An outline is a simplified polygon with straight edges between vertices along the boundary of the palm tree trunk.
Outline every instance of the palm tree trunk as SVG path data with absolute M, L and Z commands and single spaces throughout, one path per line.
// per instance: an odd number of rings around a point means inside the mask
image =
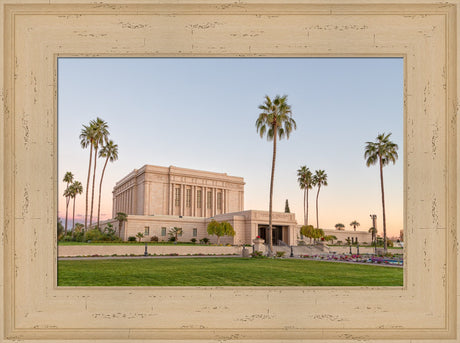
M 92 143 L 91 142 L 90 149 L 90 155 L 88 172 L 86 190 L 86 196 L 85 215 L 85 232 L 87 228 L 88 204 L 88 193 L 90 180 L 91 168 L 92 161 L 93 147 Z
M 99 228 L 100 218 L 100 213 L 101 195 L 102 183 L 104 174 L 109 157 L 107 157 L 105 162 L 101 176 L 99 191 L 98 208 L 97 225 Z
M 98 151 L 97 145 L 94 150 L 95 157 L 94 162 L 93 176 L 92 185 L 92 195 L 91 202 L 90 221 L 90 226 L 92 226 L 93 207 L 94 197 L 95 179 L 96 170 L 97 158 L 97 149 Z
M 308 188 L 306 188 L 306 225 L 308 225 Z
M 268 255 L 271 256 L 273 255 L 273 251 L 272 230 L 272 214 L 273 192 L 274 176 L 275 168 L 276 154 L 277 132 L 277 128 L 275 124 L 273 135 L 274 133 L 273 146 L 273 151 L 272 168 L 270 186 L 269 210 L 269 218 L 268 237 L 269 243 L 268 247 L 269 247 Z
M 308 225 L 307 224 L 306 218 L 307 220 L 306 213 L 306 187 L 304 190 L 304 225 Z
M 381 186 L 382 202 L 382 206 L 383 214 L 382 212 L 383 218 L 383 230 L 384 248 L 385 254 L 387 251 L 387 247 L 386 228 L 386 222 L 385 207 L 384 192 L 383 173 L 383 169 L 381 157 L 379 155 L 380 169 L 380 176 Z
M 73 201 L 73 218 L 72 231 L 72 233 L 75 227 L 75 206 L 76 194 L 74 194 Z
M 320 189 L 320 185 L 318 185 L 318 189 L 316 199 L 316 214 L 317 224 L 317 228 L 319 228 L 319 223 L 318 208 L 318 201 Z
M 67 230 L 68 214 L 68 208 L 70 200 L 70 198 L 68 197 L 66 197 L 66 211 L 65 226 L 65 235 L 67 234 Z

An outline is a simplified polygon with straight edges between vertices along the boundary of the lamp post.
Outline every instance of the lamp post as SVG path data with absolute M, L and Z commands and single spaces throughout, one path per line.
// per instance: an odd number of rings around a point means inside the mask
M 293 251 L 293 247 L 291 244 L 290 248 L 291 252 L 290 251 L 290 256 L 291 258 L 294 257 Z
M 148 256 L 147 247 L 147 243 L 146 241 L 145 246 L 144 256 Z

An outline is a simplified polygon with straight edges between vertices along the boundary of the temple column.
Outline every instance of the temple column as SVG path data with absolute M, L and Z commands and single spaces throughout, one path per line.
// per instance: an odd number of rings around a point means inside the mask
M 191 210 L 191 214 L 194 218 L 196 215 L 196 186 L 194 185 L 192 186 L 191 195 L 192 199 L 191 200 L 191 206 L 192 206 Z
M 182 184 L 180 187 L 181 190 L 180 195 L 180 215 L 184 216 L 185 203 L 184 205 L 185 193 L 185 185 Z

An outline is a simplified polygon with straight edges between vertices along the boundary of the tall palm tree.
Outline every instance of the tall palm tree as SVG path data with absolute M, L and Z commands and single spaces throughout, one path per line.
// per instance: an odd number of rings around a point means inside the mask
M 73 181 L 74 175 L 70 172 L 66 172 L 64 176 L 63 181 L 66 182 L 66 188 L 64 192 L 64 195 L 66 199 L 66 210 L 65 229 L 65 233 L 67 232 L 68 214 L 68 207 L 70 202 L 71 194 L 70 189 L 69 191 L 69 186 Z
M 355 231 L 356 231 L 356 227 L 361 225 L 360 224 L 360 223 L 355 220 L 351 222 L 350 225 L 351 226 L 353 226 L 354 230 Z
M 90 213 L 90 226 L 92 225 L 92 221 L 94 204 L 94 197 L 95 179 L 96 173 L 97 155 L 98 149 L 103 143 L 108 141 L 108 137 L 109 133 L 108 129 L 108 125 L 105 121 L 98 117 L 96 120 L 91 121 L 91 126 L 93 127 L 94 139 L 93 143 L 94 155 L 94 159 L 92 187 L 91 203 L 90 208 L 91 208 Z
M 258 132 L 262 139 L 266 133 L 267 141 L 273 141 L 273 153 L 270 185 L 269 208 L 269 225 L 267 234 L 269 242 L 268 255 L 272 255 L 273 251 L 272 232 L 272 213 L 273 191 L 274 176 L 276 156 L 276 149 L 277 139 L 281 139 L 285 137 L 288 139 L 292 130 L 296 129 L 296 123 L 292 116 L 291 106 L 287 102 L 287 95 L 281 96 L 277 95 L 273 100 L 268 96 L 266 94 L 264 103 L 259 106 L 259 109 L 262 110 L 255 124 Z
M 310 170 L 305 166 L 301 166 L 297 171 L 297 172 L 299 187 L 304 190 L 304 225 L 308 225 L 308 190 L 313 188 L 312 181 L 312 174 Z
M 118 158 L 118 145 L 116 144 L 111 140 L 109 140 L 101 149 L 99 153 L 99 157 L 103 158 L 105 157 L 106 158 L 104 166 L 102 172 L 100 181 L 99 192 L 98 208 L 97 225 L 99 228 L 100 218 L 100 213 L 101 197 L 102 183 L 105 171 L 108 161 L 113 162 L 117 160 Z
M 379 163 L 380 175 L 381 191 L 383 216 L 383 231 L 384 247 L 384 251 L 387 252 L 386 225 L 386 220 L 385 205 L 384 194 L 383 171 L 383 167 L 388 165 L 391 161 L 394 165 L 398 157 L 398 145 L 389 140 L 391 133 L 387 134 L 383 133 L 378 135 L 375 142 L 366 142 L 364 158 L 366 159 L 366 167 Z
M 312 179 L 312 183 L 313 185 L 318 187 L 316 199 L 316 210 L 317 228 L 319 228 L 318 204 L 319 193 L 321 188 L 321 186 L 326 186 L 328 185 L 327 180 L 327 175 L 324 170 L 316 170 L 314 175 Z
M 85 223 L 84 228 L 87 229 L 88 206 L 89 185 L 90 183 L 91 168 L 93 152 L 94 132 L 94 128 L 90 125 L 83 125 L 83 129 L 81 131 L 80 136 L 80 144 L 83 149 L 89 147 L 90 149 L 89 165 L 88 169 L 86 189 L 85 194 L 86 194 L 85 211 Z
M 69 201 L 66 201 L 66 217 L 64 229 L 64 235 L 68 234 L 67 233 L 67 223 L 68 211 Z M 70 199 L 71 195 L 71 189 L 72 188 L 68 187 L 64 190 L 64 192 L 63 194 L 66 199 Z
M 72 233 L 75 227 L 75 201 L 76 197 L 78 194 L 82 194 L 83 190 L 83 188 L 81 182 L 78 181 L 74 181 L 70 187 L 71 189 L 71 196 L 73 199 L 73 214 Z

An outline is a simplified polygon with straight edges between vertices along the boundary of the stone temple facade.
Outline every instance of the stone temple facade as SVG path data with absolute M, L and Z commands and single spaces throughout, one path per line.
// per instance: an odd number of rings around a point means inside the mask
M 192 238 L 198 240 L 206 237 L 215 244 L 217 237 L 207 234 L 207 225 L 213 219 L 219 222 L 226 221 L 232 225 L 236 233 L 234 237 L 221 237 L 220 242 L 224 244 L 252 244 L 253 239 L 259 236 L 265 239 L 268 225 L 268 211 L 254 210 L 244 210 L 244 179 L 240 177 L 230 176 L 225 173 L 219 173 L 182 168 L 173 166 L 165 167 L 149 165 L 134 170 L 118 182 L 113 189 L 113 218 L 118 211 L 128 214 L 128 221 L 123 224 L 120 233 L 121 239 L 126 240 L 140 232 L 144 234 L 143 241 L 148 241 L 155 236 L 161 241 L 167 241 L 169 237 L 169 231 L 175 227 L 182 228 L 182 235 L 178 237 L 179 241 L 189 242 Z M 272 237 L 274 245 L 297 245 L 300 238 L 300 227 L 297 223 L 294 213 L 273 212 L 272 219 Z M 326 235 L 335 234 L 339 240 L 348 236 L 356 237 L 361 242 L 370 242 L 370 235 L 366 232 L 345 232 L 325 230 Z M 118 222 L 113 219 L 109 221 L 118 231 Z
M 116 184 L 113 190 L 113 217 L 118 212 L 123 212 L 129 215 L 142 215 L 146 216 L 157 215 L 185 216 L 194 217 L 211 217 L 221 214 L 242 211 L 244 207 L 244 181 L 242 177 L 236 177 L 225 174 L 174 167 L 175 166 L 165 167 L 145 165 L 139 169 L 134 170 Z

